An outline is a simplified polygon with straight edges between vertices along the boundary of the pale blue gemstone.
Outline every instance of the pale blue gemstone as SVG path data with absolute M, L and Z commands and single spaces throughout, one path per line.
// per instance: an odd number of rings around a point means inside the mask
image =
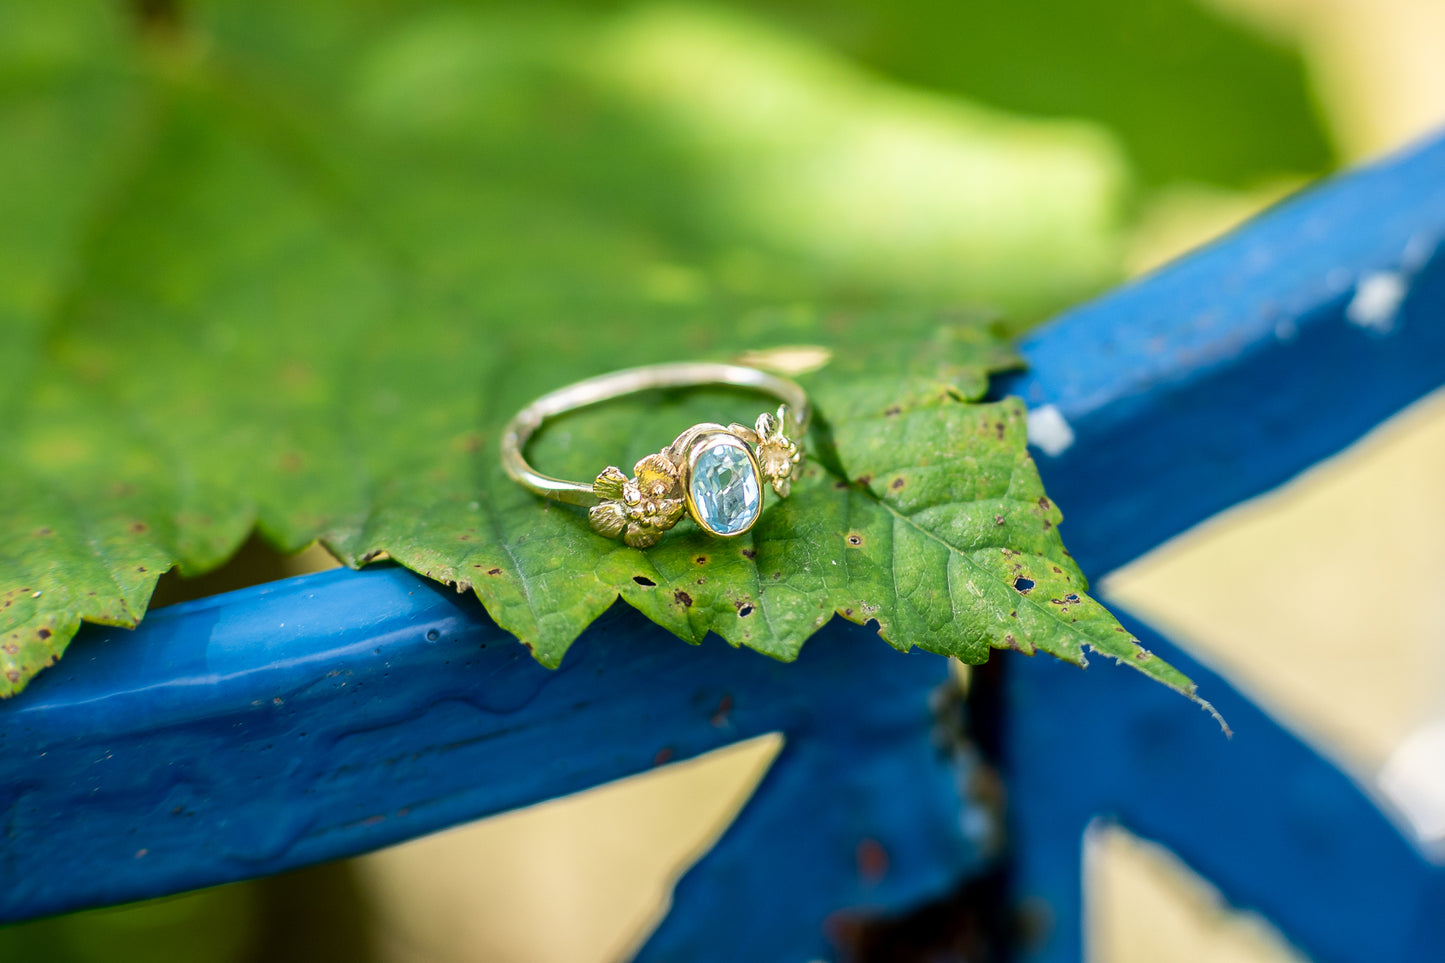
M 723 444 L 705 450 L 696 459 L 690 482 L 692 499 L 700 521 L 713 531 L 725 535 L 737 534 L 749 528 L 758 516 L 761 506 L 760 480 L 746 452 L 738 446 Z

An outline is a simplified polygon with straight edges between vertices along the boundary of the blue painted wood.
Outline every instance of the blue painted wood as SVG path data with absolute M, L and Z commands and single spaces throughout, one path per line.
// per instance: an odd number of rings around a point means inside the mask
M 1267 491 L 1347 446 L 1390 415 L 1445 383 L 1445 138 L 1312 189 L 1198 253 L 1068 314 L 1033 335 L 1023 348 L 1032 368 L 1005 386 L 1036 405 L 1053 404 L 1074 432 L 1074 443 L 1058 455 L 1036 452 L 1047 488 L 1068 513 L 1063 535 L 1087 572 L 1097 577 L 1230 505 Z M 1018 903 L 1031 918 L 1054 921 L 1043 944 L 1025 948 L 1022 958 L 1040 963 L 1078 961 L 1081 949 L 1080 833 L 1093 818 L 1113 818 L 1168 846 L 1240 905 L 1260 910 L 1319 961 L 1434 960 L 1445 943 L 1445 892 L 1440 871 L 1423 860 L 1352 783 L 1228 686 L 1146 628 L 1136 627 L 1145 644 L 1193 676 L 1239 734 L 1225 743 L 1208 721 L 1175 712 L 1168 697 L 1129 673 L 1102 667 L 1081 687 L 1067 669 L 1039 660 L 1012 663 L 1006 718 L 1013 879 Z M 1402 295 L 1397 306 L 1377 296 L 1393 287 Z M 1061 741 L 1060 731 L 1088 734 Z
M 705 940 L 673 938 L 687 959 L 740 959 L 737 940 L 822 954 L 822 917 L 859 902 L 895 910 L 937 893 L 981 864 L 975 842 L 963 830 L 959 775 L 951 761 L 930 749 L 931 693 L 949 677 L 945 660 L 925 654 L 901 655 L 864 629 L 837 621 L 819 635 L 798 662 L 788 666 L 714 640 L 691 648 L 622 605 L 591 627 L 555 673 L 542 668 L 472 600 L 393 566 L 289 580 L 157 611 L 135 632 L 88 628 L 64 661 L 0 711 L 0 801 L 6 843 L 0 849 L 0 917 L 7 920 L 145 897 L 274 872 L 372 849 L 475 818 L 578 790 L 766 732 L 782 731 L 790 742 L 748 822 L 774 832 L 790 821 L 797 839 L 778 838 L 710 892 L 725 901 L 768 888 L 784 898 L 771 912 L 761 905 L 749 929 L 710 923 Z M 879 840 L 891 855 L 891 872 L 874 880 L 856 860 L 863 839 Z M 816 788 L 826 777 L 849 804 L 846 817 L 819 819 Z M 852 782 L 829 775 L 845 762 L 857 767 Z M 908 793 L 887 792 L 894 779 L 906 780 Z
M 1067 314 L 1032 334 L 1021 347 L 1030 369 L 999 386 L 1035 406 L 1054 405 L 1074 431 L 1075 443 L 1056 458 L 1037 452 L 1047 489 L 1066 514 L 1063 536 L 1086 573 L 1095 579 L 1221 510 L 1274 487 L 1359 438 L 1391 414 L 1445 383 L 1445 137 L 1312 188 L 1193 255 Z M 1351 322 L 1362 282 L 1378 293 L 1394 279 L 1405 287 L 1404 301 L 1376 327 Z
M 947 771 L 934 740 L 927 739 L 911 713 L 899 714 L 891 726 L 867 722 L 871 735 L 856 731 L 857 707 L 837 704 L 821 730 L 789 742 L 752 800 L 716 847 L 686 873 L 675 891 L 673 908 L 638 956 L 638 963 L 759 960 L 830 960 L 833 915 L 891 914 L 943 896 L 967 875 L 982 869 L 993 817 L 975 804 L 961 808 L 957 801 L 971 770 L 963 766 L 951 788 L 937 784 L 940 773 Z M 938 858 L 947 852 L 970 853 L 974 858 L 966 864 Z
M 1195 677 L 1236 731 L 1233 740 L 1223 740 L 1212 720 L 1199 713 L 1180 712 L 1177 698 L 1121 666 L 1099 665 L 1081 686 L 1076 670 L 1048 659 L 1011 660 L 1008 667 L 1004 776 L 1009 787 L 1012 879 L 1020 906 L 1051 925 L 1036 930 L 1039 940 L 1019 950 L 1023 963 L 1077 963 L 1081 958 L 1081 837 L 1091 820 L 1111 820 L 1174 851 L 1237 906 L 1259 911 L 1318 963 L 1413 963 L 1440 959 L 1445 942 L 1445 868 L 1426 861 L 1351 780 L 1214 673 L 1126 612 L 1124 621 L 1149 648 Z

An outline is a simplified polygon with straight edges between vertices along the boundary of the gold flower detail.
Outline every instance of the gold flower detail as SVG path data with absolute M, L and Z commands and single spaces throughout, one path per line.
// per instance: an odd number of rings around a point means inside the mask
M 664 532 L 674 526 L 683 515 L 684 506 L 677 468 L 665 454 L 656 454 L 644 458 L 634 466 L 635 477 L 629 481 L 620 469 L 610 466 L 597 476 L 593 489 L 602 502 L 588 511 L 593 530 L 609 538 L 621 534 L 625 543 L 636 548 L 646 548 L 656 543 Z
M 802 457 L 797 445 L 786 437 L 783 430 L 788 408 L 780 407 L 776 416 L 765 412 L 756 421 L 755 429 L 758 440 L 756 451 L 759 467 L 779 497 L 787 497 Z

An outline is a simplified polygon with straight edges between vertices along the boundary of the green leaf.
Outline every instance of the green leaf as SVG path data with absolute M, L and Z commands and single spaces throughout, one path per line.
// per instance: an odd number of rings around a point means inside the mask
M 9 694 L 61 653 L 81 621 L 134 626 L 163 570 L 202 573 L 229 558 L 253 528 L 285 552 L 320 540 L 352 566 L 384 554 L 429 577 L 474 590 L 498 622 L 554 667 L 578 634 L 620 596 L 689 641 L 711 632 L 784 659 L 834 613 L 877 624 L 889 640 L 982 661 L 991 645 L 1043 650 L 1077 662 L 1088 644 L 1189 693 L 1188 681 L 1138 652 L 1083 589 L 1027 455 L 1019 403 L 969 404 L 1014 357 L 977 321 L 943 325 L 934 305 L 984 299 L 1016 312 L 1048 311 L 1109 279 L 1119 177 L 1114 151 L 1101 133 L 1020 121 L 894 88 L 757 23 L 679 9 L 557 19 L 426 7 L 214 2 L 180 23 L 140 32 L 110 20 L 111 6 L 63 5 L 50 24 L 0 61 L 0 129 L 28 131 L 0 155 L 0 196 L 24 195 L 24 217 L 0 222 L 0 296 L 11 344 L 1 388 L 0 668 Z M 808 377 L 822 420 L 802 482 L 741 541 L 717 541 L 682 528 L 645 553 L 593 534 L 580 511 L 537 500 L 504 477 L 497 456 L 499 426 L 536 394 L 628 363 L 734 355 L 801 343 L 827 346 L 835 360 Z M 698 420 L 752 422 L 759 399 L 720 391 L 662 394 L 581 412 L 546 429 L 531 453 L 545 471 L 588 479 L 607 464 L 629 465 Z M 903 168 L 832 168 L 838 152 L 875 147 L 880 137 L 933 175 L 912 182 Z M 658 78 L 702 86 L 710 75 L 732 79 L 697 97 L 694 117 Z M 795 109 L 756 111 L 748 77 Z M 37 13 L 23 0 L 0 0 L 0 24 Z M 1028 595 L 1012 588 L 1020 571 L 1037 583 Z M 810 171 L 842 180 L 809 185 Z
M 1024 114 L 1057 117 L 1087 117 L 1106 123 L 1116 132 L 1145 183 L 1200 182 L 1247 187 L 1284 176 L 1321 173 L 1334 165 L 1335 157 L 1301 50 L 1252 31 L 1224 6 L 1188 0 L 1103 0 L 1062 4 L 1048 0 L 1018 0 L 990 5 L 944 0 L 754 0 L 753 7 L 785 12 L 790 19 L 830 38 L 837 48 L 890 76 Z

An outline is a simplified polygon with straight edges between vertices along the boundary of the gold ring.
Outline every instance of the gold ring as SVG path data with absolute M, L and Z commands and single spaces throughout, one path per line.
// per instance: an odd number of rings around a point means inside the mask
M 688 362 L 630 368 L 582 381 L 543 396 L 520 411 L 505 428 L 501 443 L 502 464 L 511 478 L 542 497 L 588 507 L 592 529 L 607 537 L 621 537 L 628 545 L 641 548 L 654 544 L 686 514 L 703 530 L 718 537 L 735 537 L 750 530 L 762 513 L 764 481 L 781 497 L 787 497 L 802 460 L 801 442 L 811 413 L 806 393 L 794 381 L 754 368 L 722 363 Z M 775 413 L 764 412 L 753 425 L 702 423 L 686 429 L 666 448 L 637 462 L 631 479 L 615 466 L 609 466 L 590 483 L 557 479 L 534 470 L 523 454 L 526 443 L 548 420 L 578 409 L 646 390 L 720 385 L 742 387 L 769 395 L 782 403 Z

